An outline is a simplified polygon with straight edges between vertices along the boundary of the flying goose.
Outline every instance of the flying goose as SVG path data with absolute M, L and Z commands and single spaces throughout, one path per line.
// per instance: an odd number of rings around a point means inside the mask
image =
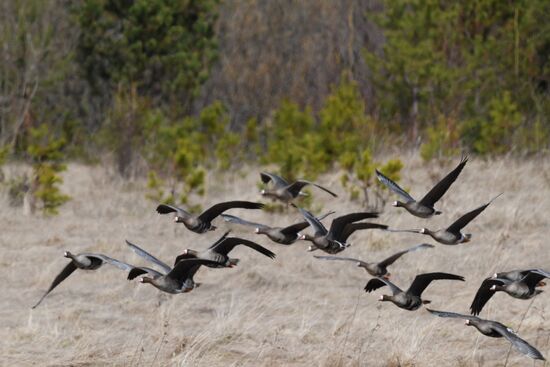
M 440 317 L 455 318 L 466 319 L 465 324 L 469 326 L 473 326 L 481 333 L 487 336 L 497 338 L 504 337 L 521 353 L 535 359 L 546 360 L 539 351 L 517 335 L 513 330 L 501 323 L 495 321 L 482 319 L 475 316 L 464 315 L 456 313 L 432 310 L 427 308 L 428 311 L 433 314 Z
M 386 285 L 390 287 L 392 294 L 391 296 L 385 295 L 380 296 L 379 301 L 390 301 L 398 307 L 411 311 L 417 310 L 421 305 L 430 303 L 431 301 L 421 299 L 421 295 L 431 282 L 435 280 L 439 280 L 443 279 L 464 281 L 464 277 L 452 274 L 439 272 L 427 273 L 417 275 L 408 289 L 404 291 L 399 288 L 387 279 L 379 277 L 373 278 L 367 283 L 364 289 L 369 293 Z
M 362 267 L 371 275 L 377 277 L 382 277 L 389 278 L 391 274 L 387 272 L 387 267 L 395 262 L 399 258 L 406 253 L 415 251 L 427 248 L 432 248 L 435 246 L 428 244 L 421 244 L 410 248 L 396 253 L 392 255 L 384 260 L 380 262 L 372 262 L 368 263 L 361 260 L 356 259 L 347 257 L 327 256 L 314 256 L 315 258 L 327 260 L 340 260 L 347 261 L 356 262 L 358 267 Z
M 136 267 L 129 272 L 128 279 L 129 281 L 140 275 L 147 274 L 148 276 L 141 277 L 139 281 L 142 283 L 148 283 L 160 290 L 172 294 L 185 293 L 193 290 L 196 286 L 193 277 L 197 270 L 201 265 L 214 266 L 218 263 L 210 260 L 200 259 L 185 259 L 176 263 L 174 267 L 167 273 L 162 273 L 147 267 Z
M 215 263 L 206 265 L 210 267 L 232 267 L 237 265 L 240 259 L 231 258 L 227 255 L 238 245 L 243 245 L 252 249 L 272 259 L 274 259 L 276 255 L 272 252 L 264 247 L 252 241 L 246 239 L 235 237 L 226 237 L 230 232 L 226 232 L 225 234 L 206 250 L 200 252 L 195 250 L 189 249 L 184 250 L 182 254 L 176 257 L 176 264 L 183 259 L 199 258 L 214 261 Z
M 336 194 L 321 186 L 315 183 L 303 180 L 298 180 L 291 184 L 281 177 L 272 173 L 262 172 L 260 174 L 262 182 L 266 184 L 272 181 L 273 185 L 271 189 L 261 189 L 260 194 L 264 196 L 279 200 L 287 204 L 300 195 L 306 195 L 299 190 L 308 185 L 314 186 L 326 192 L 334 197 L 338 197 Z
M 461 233 L 462 229 L 482 212 L 497 198 L 502 195 L 501 193 L 487 203 L 465 214 L 448 227 L 445 229 L 441 229 L 434 231 L 426 228 L 407 230 L 395 230 L 391 229 L 388 231 L 397 232 L 407 232 L 418 233 L 428 235 L 441 244 L 452 245 L 469 242 L 471 238 L 472 234 L 465 234 Z
M 197 233 L 202 233 L 217 229 L 211 223 L 216 217 L 226 210 L 234 208 L 255 209 L 260 209 L 264 207 L 264 204 L 246 201 L 230 201 L 216 204 L 206 210 L 198 216 L 194 216 L 183 209 L 174 206 L 163 204 L 158 205 L 156 211 L 160 214 L 166 214 L 175 212 L 176 214 L 174 221 L 178 223 L 182 223 L 190 230 Z
M 377 218 L 379 213 L 369 212 L 363 212 L 353 213 L 338 217 L 334 219 L 331 224 L 330 230 L 327 230 L 321 222 L 310 212 L 302 208 L 297 207 L 314 231 L 314 235 L 302 234 L 299 239 L 309 241 L 313 243 L 309 250 L 312 251 L 316 249 L 320 249 L 330 254 L 334 254 L 342 251 L 350 245 L 346 243 L 347 238 L 356 230 L 374 228 L 387 229 L 386 225 L 362 222 L 360 223 L 352 223 L 367 218 Z
M 96 270 L 106 263 L 125 271 L 130 271 L 133 267 L 130 265 L 102 254 L 94 253 L 82 253 L 75 255 L 68 251 L 65 251 L 63 255 L 71 260 L 56 277 L 46 292 L 32 308 L 36 308 L 48 294 L 77 269 L 86 270 Z
M 469 158 L 464 156 L 458 166 L 434 186 L 420 201 L 416 201 L 412 196 L 403 189 L 396 183 L 377 170 L 376 171 L 377 179 L 392 191 L 400 196 L 405 202 L 397 201 L 393 202 L 392 206 L 405 208 L 408 212 L 415 216 L 423 218 L 428 218 L 432 216 L 441 214 L 441 212 L 434 209 L 434 205 L 446 192 L 459 175 L 463 169 Z
M 272 227 L 262 224 L 248 221 L 232 215 L 222 214 L 221 216 L 228 222 L 254 227 L 255 227 L 255 234 L 265 234 L 268 238 L 277 243 L 285 245 L 291 245 L 299 239 L 299 232 L 310 225 L 307 221 L 297 223 L 283 228 L 279 227 Z M 331 211 L 317 218 L 321 220 L 335 212 Z
M 515 298 L 520 299 L 529 299 L 541 293 L 543 291 L 536 289 L 537 286 L 544 285 L 543 279 L 550 278 L 550 273 L 540 269 L 530 269 L 532 270 L 517 271 L 502 273 L 496 273 L 493 277 L 487 278 L 483 281 L 474 298 L 470 307 L 471 314 L 476 315 L 480 313 L 484 306 L 497 291 L 502 291 Z M 521 278 L 517 279 L 521 274 L 525 274 Z

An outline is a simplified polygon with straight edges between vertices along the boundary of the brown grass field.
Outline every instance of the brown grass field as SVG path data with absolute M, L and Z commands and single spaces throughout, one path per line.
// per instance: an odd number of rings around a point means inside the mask
M 231 254 L 242 261 L 233 269 L 201 269 L 194 279 L 203 285 L 188 294 L 166 295 L 149 285 L 126 281 L 126 274 L 108 265 L 94 272 L 77 271 L 49 295 L 38 308 L 30 310 L 68 260 L 62 256 L 63 251 L 104 253 L 132 264 L 146 264 L 125 247 L 125 238 L 137 243 L 168 263 L 185 248 L 205 248 L 228 226 L 218 217 L 219 230 L 201 236 L 173 223 L 171 216 L 160 216 L 154 210 L 157 204 L 145 199 L 144 182 L 124 182 L 104 168 L 72 164 L 65 175 L 64 191 L 73 197 L 56 217 L 24 216 L 21 208 L 10 208 L 4 196 L 0 211 L 1 235 L 0 366 L 504 366 L 510 344 L 506 340 L 485 337 L 461 321 L 434 317 L 423 308 L 410 312 L 376 300 L 380 294 L 389 294 L 387 288 L 368 294 L 362 290 L 369 276 L 352 263 L 320 261 L 306 251 L 308 243 L 300 242 L 288 247 L 273 243 L 249 229 L 233 227 L 233 234 L 253 239 L 277 253 L 275 261 L 240 247 Z M 387 205 L 378 222 L 397 228 L 442 227 L 501 192 L 505 193 L 466 228 L 473 236 L 471 243 L 454 246 L 437 245 L 433 249 L 407 254 L 390 268 L 394 282 L 405 289 L 417 273 L 443 271 L 463 275 L 467 282 L 437 281 L 422 296 L 432 301 L 431 308 L 466 313 L 481 280 L 497 271 L 536 267 L 550 268 L 549 236 L 550 232 L 550 159 L 517 160 L 509 158 L 487 161 L 472 157 L 459 178 L 437 205 L 444 214 L 426 221 Z M 497 293 L 482 312 L 481 317 L 500 321 L 518 331 L 519 335 L 550 358 L 550 320 L 546 320 L 550 296 L 546 291 L 532 300 L 519 300 Z M 364 230 L 349 239 L 354 244 L 340 255 L 378 261 L 395 251 L 423 242 L 436 243 L 421 235 Z M 225 176 L 210 176 L 203 206 L 227 199 L 261 200 L 257 187 L 259 167 Z M 443 167 L 424 165 L 416 155 L 402 156 L 405 166 L 401 183 L 418 198 L 459 161 L 459 157 Z M 321 177 L 318 181 L 340 194 L 338 200 L 312 189 L 316 199 L 339 215 L 363 209 L 357 203 L 349 202 L 336 173 Z M 293 208 L 284 215 L 238 209 L 229 212 L 257 222 L 285 225 L 301 219 Z M 544 366 L 512 349 L 507 366 Z M 18 167 L 7 167 L 8 174 Z

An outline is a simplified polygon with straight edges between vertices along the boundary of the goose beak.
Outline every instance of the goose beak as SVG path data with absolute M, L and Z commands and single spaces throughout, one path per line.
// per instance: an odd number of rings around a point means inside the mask
M 420 234 L 425 234 L 426 232 L 426 228 L 421 228 L 419 231 Z
M 392 206 L 397 207 L 398 206 L 398 202 L 396 201 L 395 200 L 392 204 Z
M 67 251 L 65 251 L 63 256 L 65 257 L 69 257 L 69 252 Z
M 306 236 L 305 234 L 301 234 L 298 239 L 301 240 L 305 240 Z
M 491 292 L 492 291 L 495 291 L 496 289 L 496 285 L 494 285 L 490 287 Z
M 140 278 L 139 281 L 140 283 L 144 283 L 144 278 Z
M 384 301 L 384 295 L 380 295 L 382 296 L 379 296 L 378 301 Z
M 470 320 L 466 320 L 465 323 L 465 325 L 470 325 Z
M 540 287 L 546 286 L 546 282 L 542 281 L 541 281 L 536 285 Z
M 174 222 L 178 222 L 179 221 L 179 217 L 177 216 L 174 217 Z
M 261 191 L 260 189 L 260 194 L 263 195 L 265 195 L 266 191 L 267 190 L 263 189 Z
M 389 280 L 389 279 L 391 275 L 391 273 L 387 273 L 382 277 L 385 279 Z
M 492 277 L 493 278 L 497 278 L 498 277 L 497 273 L 494 273 Z
M 260 230 L 259 228 L 255 228 L 255 233 L 258 234 Z

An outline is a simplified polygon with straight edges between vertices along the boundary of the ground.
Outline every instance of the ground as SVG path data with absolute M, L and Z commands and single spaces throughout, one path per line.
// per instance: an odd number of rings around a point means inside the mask
M 194 279 L 203 285 L 188 294 L 164 295 L 150 285 L 127 281 L 124 272 L 109 266 L 91 272 L 77 271 L 49 295 L 37 309 L 31 309 L 67 261 L 62 252 L 100 252 L 134 264 L 146 264 L 124 245 L 127 238 L 168 262 L 186 248 L 205 248 L 222 234 L 227 225 L 218 219 L 219 230 L 199 236 L 154 211 L 157 204 L 146 199 L 143 180 L 123 181 L 103 166 L 89 167 L 72 163 L 65 175 L 63 190 L 73 197 L 56 217 L 24 216 L 22 209 L 9 207 L 6 198 L 1 206 L 0 275 L 3 281 L 0 314 L 0 365 L 7 366 L 460 366 L 503 366 L 510 344 L 504 339 L 486 338 L 460 320 L 434 318 L 424 308 L 411 312 L 377 300 L 381 294 L 388 294 L 387 287 L 368 295 L 362 290 L 369 276 L 352 263 L 319 261 L 306 251 L 307 242 L 282 247 L 246 228 L 233 226 L 233 234 L 258 241 L 278 254 L 275 261 L 242 247 L 231 253 L 242 260 L 235 269 L 201 269 Z M 424 242 L 435 244 L 435 248 L 404 255 L 390 269 L 394 283 L 406 288 L 417 273 L 443 271 L 465 276 L 466 282 L 441 280 L 433 283 L 423 295 L 434 309 L 466 313 L 481 280 L 497 271 L 550 266 L 548 246 L 550 198 L 550 160 L 544 158 L 483 160 L 474 157 L 437 206 L 444 214 L 431 219 L 420 219 L 387 204 L 377 222 L 396 228 L 444 227 L 466 212 L 486 202 L 499 193 L 504 193 L 466 228 L 473 236 L 471 243 L 444 247 L 419 234 L 390 233 L 377 230 L 359 232 L 349 239 L 354 244 L 341 255 L 378 261 L 398 250 Z M 532 302 L 497 293 L 480 315 L 507 324 L 548 357 L 550 353 L 550 321 L 545 318 L 549 296 L 545 291 Z M 223 200 L 261 200 L 257 186 L 259 168 L 255 167 L 220 176 L 209 174 L 204 206 Z M 460 157 L 444 165 L 424 164 L 415 154 L 402 156 L 405 166 L 401 182 L 415 197 L 421 197 L 434 183 L 457 164 Z M 316 201 L 339 215 L 362 209 L 358 203 L 347 200 L 337 172 L 319 178 L 319 182 L 340 194 L 338 200 L 312 189 Z M 234 210 L 230 213 L 258 222 L 284 226 L 301 219 L 292 207 L 283 215 L 249 210 Z M 507 366 L 532 365 L 531 359 L 511 349 Z M 7 167 L 8 175 L 18 167 Z

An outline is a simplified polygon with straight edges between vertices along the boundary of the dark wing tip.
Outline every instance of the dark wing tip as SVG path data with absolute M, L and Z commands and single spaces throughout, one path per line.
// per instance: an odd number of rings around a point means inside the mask
M 169 206 L 164 204 L 159 204 L 156 209 L 157 213 L 161 214 L 165 214 L 173 212 L 175 212 L 177 211 L 173 208 Z

